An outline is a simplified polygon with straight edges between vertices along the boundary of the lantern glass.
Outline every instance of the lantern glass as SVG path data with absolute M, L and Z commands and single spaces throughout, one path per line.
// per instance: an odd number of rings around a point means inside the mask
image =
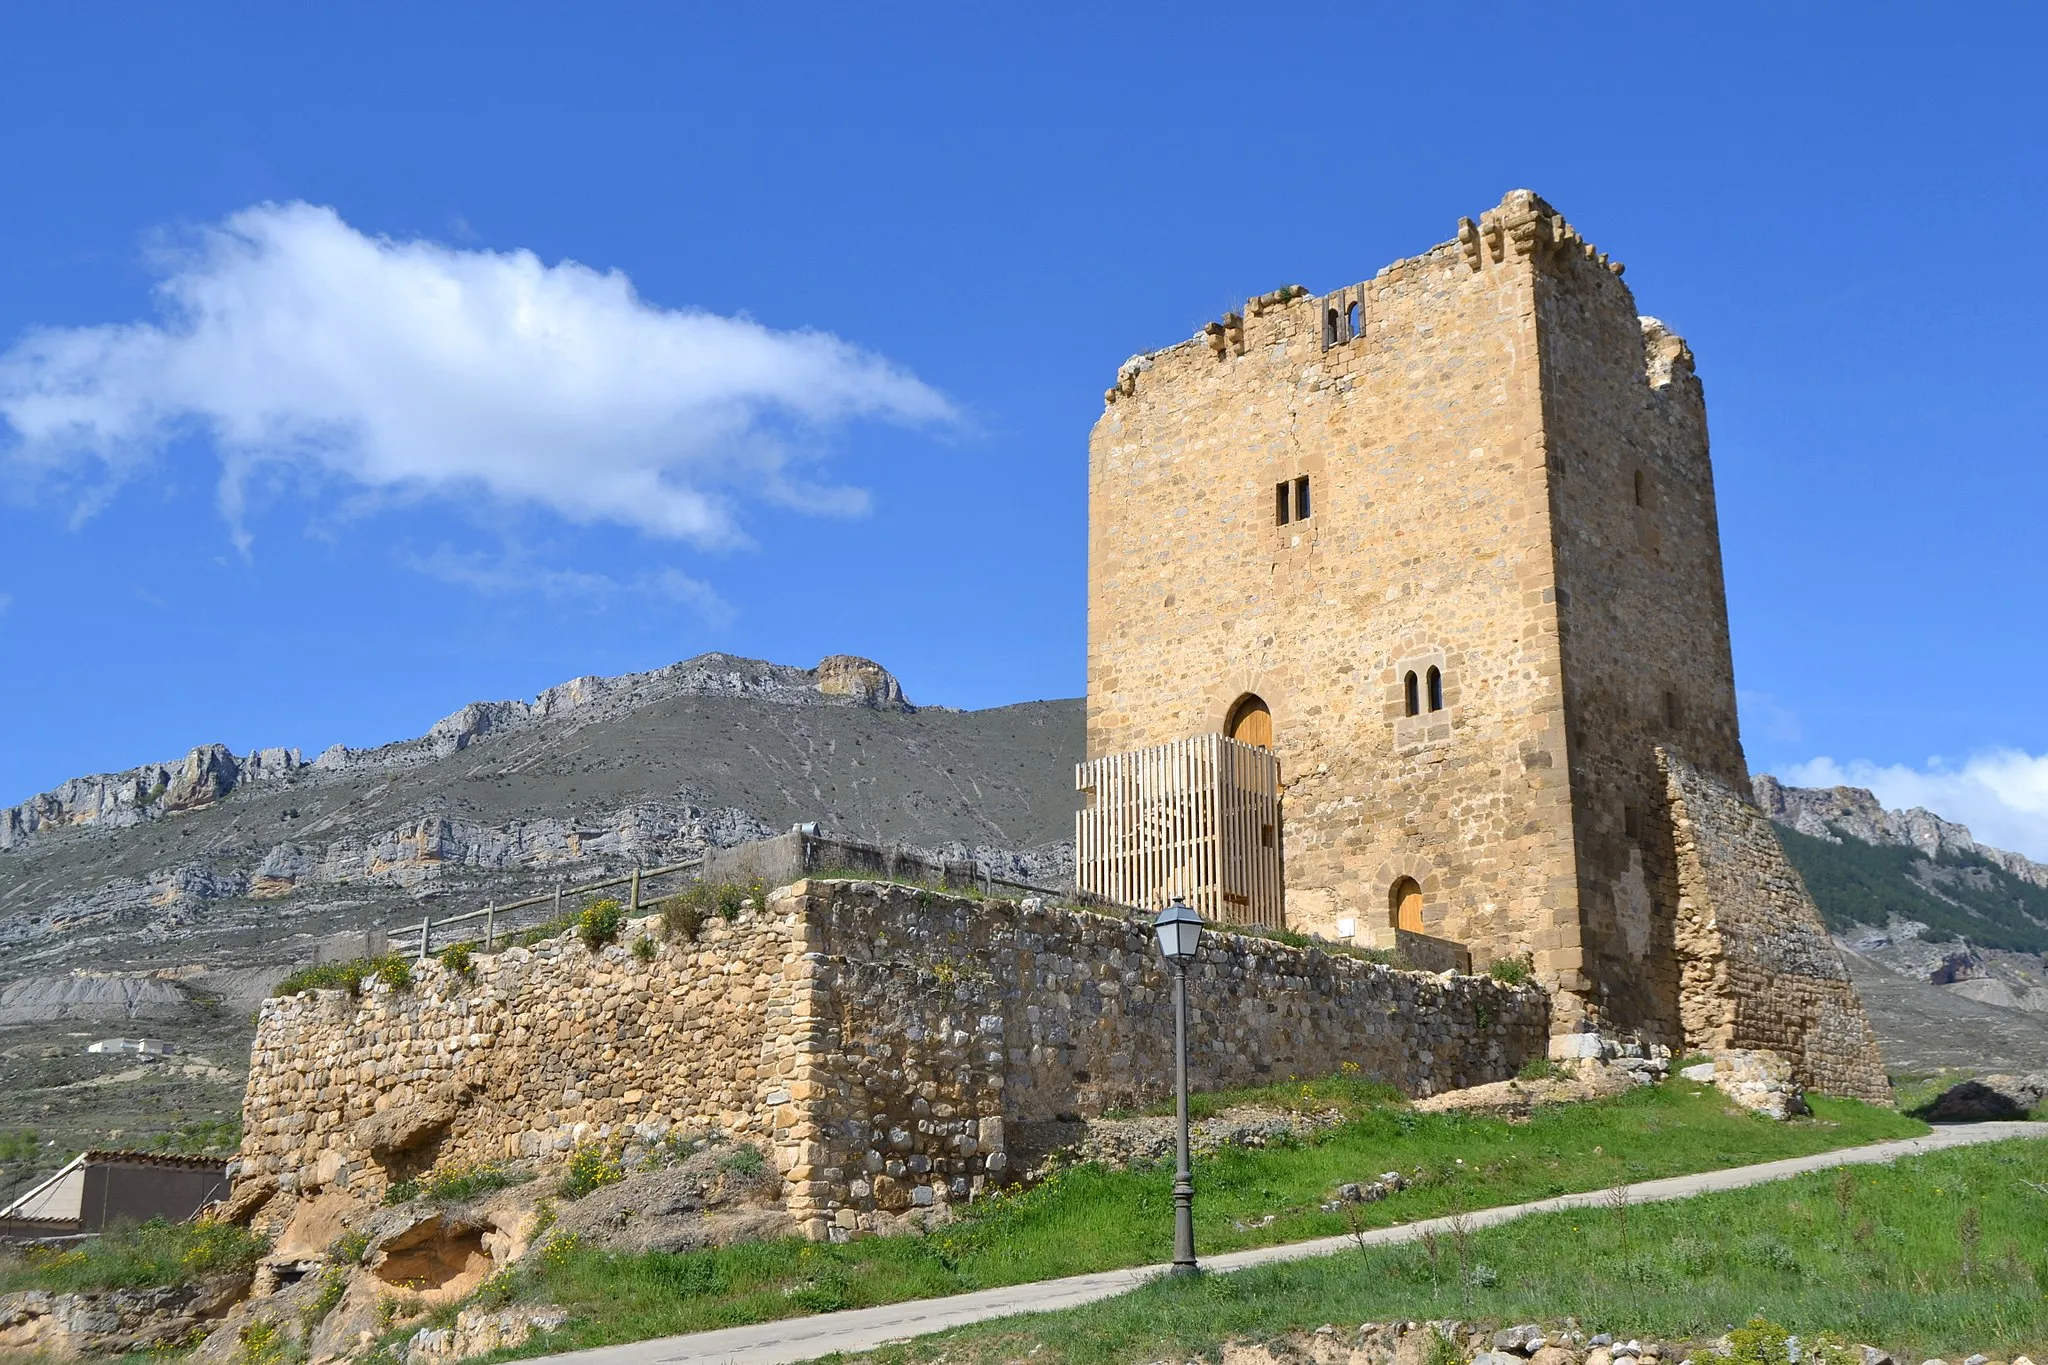
M 1175 897 L 1169 905 L 1160 911 L 1155 921 L 1155 930 L 1163 955 L 1170 960 L 1190 959 L 1196 954 L 1203 925 L 1200 917 L 1179 898 Z

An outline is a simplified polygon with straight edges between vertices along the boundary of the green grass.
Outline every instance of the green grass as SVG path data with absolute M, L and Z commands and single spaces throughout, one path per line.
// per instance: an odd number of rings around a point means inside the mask
M 1350 1121 L 1300 1145 L 1228 1150 L 1197 1161 L 1197 1237 L 1205 1253 L 1280 1243 L 1549 1196 L 1925 1133 L 1925 1125 L 1887 1110 L 1815 1097 L 1816 1118 L 1778 1125 L 1732 1109 L 1713 1092 L 1677 1082 L 1591 1103 L 1540 1109 L 1526 1122 L 1414 1111 L 1387 1102 L 1385 1089 L 1354 1079 L 1340 1078 L 1197 1098 L 1196 1112 L 1250 1099 L 1276 1106 L 1343 1109 Z M 525 1353 L 590 1346 L 1169 1260 L 1171 1171 L 1166 1167 L 1123 1172 L 1090 1165 L 1066 1169 L 1025 1192 L 980 1201 L 961 1220 L 924 1238 L 870 1239 L 840 1245 L 756 1244 L 686 1253 L 612 1254 L 578 1244 L 563 1246 L 516 1271 L 511 1290 L 521 1300 L 561 1304 L 575 1317 Z M 1392 1168 L 1401 1171 L 1411 1187 L 1380 1202 L 1327 1213 L 1320 1206 L 1340 1183 L 1367 1180 Z
M 1588 1333 L 1606 1330 L 1644 1339 L 1707 1341 L 1759 1314 L 1810 1340 L 1824 1332 L 1887 1348 L 1904 1359 L 1957 1358 L 1974 1349 L 2005 1359 L 2048 1342 L 2048 1140 L 2022 1140 L 1825 1173 L 1689 1200 L 1540 1215 L 1424 1245 L 1376 1248 L 1190 1281 L 1162 1280 L 1123 1296 L 1079 1309 L 977 1325 L 872 1353 L 878 1365 L 944 1360 L 959 1365 L 1020 1359 L 1028 1349 L 1035 1365 L 1107 1365 L 1124 1361 L 1214 1359 L 1226 1338 L 1260 1339 L 1330 1324 L 1447 1318 L 1497 1324 L 1577 1318 Z
M 175 1223 L 156 1218 L 144 1223 L 117 1227 L 72 1249 L 32 1249 L 0 1259 L 0 1293 L 32 1288 L 62 1293 L 114 1288 L 141 1288 L 182 1284 L 206 1275 L 252 1266 L 268 1248 L 267 1240 L 238 1227 L 213 1222 Z
M 479 1163 L 454 1165 L 421 1178 L 394 1182 L 386 1191 L 384 1202 L 388 1205 L 402 1204 L 417 1199 L 450 1204 L 467 1203 L 488 1193 L 530 1181 L 533 1177 L 531 1173 L 497 1163 Z
M 284 997 L 315 989 L 338 989 L 359 995 L 364 978 L 373 978 L 401 989 L 410 982 L 410 962 L 401 955 L 394 954 L 381 957 L 320 964 L 299 969 L 285 976 L 272 990 L 272 996 Z

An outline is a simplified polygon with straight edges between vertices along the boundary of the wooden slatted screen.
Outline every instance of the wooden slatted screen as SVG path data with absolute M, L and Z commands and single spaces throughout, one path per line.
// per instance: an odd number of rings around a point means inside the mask
M 1077 787 L 1086 797 L 1076 817 L 1077 886 L 1082 891 L 1127 905 L 1156 910 L 1177 893 L 1206 920 L 1285 928 L 1282 836 L 1277 758 L 1267 750 L 1208 733 L 1146 749 L 1106 756 L 1077 766 Z

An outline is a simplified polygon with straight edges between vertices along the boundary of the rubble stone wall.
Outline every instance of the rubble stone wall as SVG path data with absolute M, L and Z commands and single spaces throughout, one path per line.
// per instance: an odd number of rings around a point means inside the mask
M 1883 1062 L 1860 998 L 1803 882 L 1786 857 L 1767 816 L 1726 782 L 1662 748 L 1657 753 L 1666 775 L 1678 898 L 1676 943 L 1680 967 L 1679 1011 L 1687 1048 L 1704 1052 L 1761 1048 L 1785 1057 L 1802 1085 L 1827 1093 L 1889 1104 L 1892 1100 Z
M 411 989 L 315 992 L 265 1004 L 253 1053 L 239 1175 L 307 1193 L 336 1184 L 370 1190 L 438 1163 L 562 1155 L 580 1143 L 715 1129 L 764 1146 L 785 1178 L 789 1208 L 812 1236 L 867 1226 L 966 1197 L 1008 1173 L 1014 1124 L 1144 1104 L 1171 1093 L 1171 985 L 1147 924 L 1039 905 L 976 900 L 872 882 L 803 881 L 642 961 L 630 940 L 659 926 L 640 920 L 621 942 L 592 953 L 572 936 L 476 959 L 469 976 L 426 962 Z M 1190 973 L 1192 1083 L 1206 1089 L 1330 1074 L 1351 1068 L 1415 1094 L 1503 1079 L 1546 1050 L 1550 1000 L 1538 986 L 1411 972 L 1255 937 L 1213 935 Z

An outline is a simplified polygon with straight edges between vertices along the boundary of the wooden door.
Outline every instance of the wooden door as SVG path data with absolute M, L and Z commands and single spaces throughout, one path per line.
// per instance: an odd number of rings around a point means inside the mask
M 1245 745 L 1271 750 L 1273 737 L 1271 713 L 1266 703 L 1256 696 L 1246 696 L 1233 709 L 1228 728 L 1228 737 Z
M 1402 878 L 1395 884 L 1390 897 L 1394 906 L 1395 925 L 1397 929 L 1418 933 L 1425 933 L 1423 921 L 1423 897 L 1420 887 L 1412 878 Z

